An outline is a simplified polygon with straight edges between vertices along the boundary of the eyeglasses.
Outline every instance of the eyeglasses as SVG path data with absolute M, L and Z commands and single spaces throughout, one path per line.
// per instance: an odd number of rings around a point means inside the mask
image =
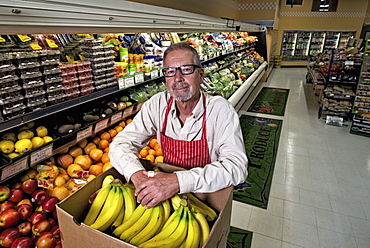
M 190 65 L 185 65 L 178 67 L 173 67 L 163 68 L 162 71 L 164 76 L 167 77 L 171 77 L 175 76 L 177 70 L 179 70 L 180 71 L 182 75 L 188 75 L 194 73 L 195 69 L 196 68 L 200 68 L 200 66 L 192 64 L 188 64 Z

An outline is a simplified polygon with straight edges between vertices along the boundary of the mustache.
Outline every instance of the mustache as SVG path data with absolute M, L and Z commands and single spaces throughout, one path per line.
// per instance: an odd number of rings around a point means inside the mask
M 176 84 L 172 86 L 172 90 L 175 90 L 179 88 L 190 88 L 190 85 L 186 83 L 176 83 Z

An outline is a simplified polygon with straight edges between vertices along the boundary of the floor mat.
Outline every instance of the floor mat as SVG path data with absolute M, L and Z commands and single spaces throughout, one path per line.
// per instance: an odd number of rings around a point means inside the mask
M 284 116 L 287 100 L 289 93 L 289 89 L 263 87 L 256 97 L 247 111 L 249 112 L 262 113 L 270 114 L 280 116 Z
M 227 248 L 250 248 L 252 243 L 252 239 L 253 233 L 249 231 L 248 231 L 233 227 L 230 227 L 230 232 L 228 236 L 227 244 Z
M 240 125 L 241 125 L 246 152 L 249 160 L 248 169 L 249 174 L 245 182 L 234 187 L 233 199 L 237 201 L 249 204 L 266 209 L 269 197 L 270 190 L 277 153 L 282 124 L 282 120 L 273 119 L 242 115 L 240 118 Z

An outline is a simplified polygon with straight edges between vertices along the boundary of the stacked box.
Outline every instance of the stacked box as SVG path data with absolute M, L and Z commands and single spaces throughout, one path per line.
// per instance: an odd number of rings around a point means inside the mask
M 79 86 L 80 94 L 82 95 L 86 95 L 92 93 L 95 89 L 93 80 L 93 77 L 91 73 L 92 69 L 91 70 L 91 65 L 89 61 L 84 61 L 86 62 L 80 62 L 76 63 L 77 74 Z
M 77 73 L 75 64 L 71 63 L 67 63 L 65 64 L 59 65 L 60 70 L 61 68 L 61 73 L 62 83 L 66 100 L 72 99 L 78 97 L 80 94 Z

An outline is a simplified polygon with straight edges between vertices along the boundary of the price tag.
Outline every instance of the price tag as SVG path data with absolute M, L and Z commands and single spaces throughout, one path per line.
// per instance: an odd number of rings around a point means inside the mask
M 124 118 L 132 114 L 134 105 L 131 106 L 125 109 L 123 113 L 123 117 L 121 118 Z
M 43 148 L 32 153 L 30 158 L 30 162 L 31 166 L 35 165 L 37 163 L 46 159 L 47 158 L 51 157 L 52 155 L 53 148 L 53 144 L 49 144 L 51 145 L 46 146 Z
M 153 69 L 152 71 L 151 69 L 151 76 L 152 80 L 153 78 L 157 78 L 158 76 L 158 70 L 157 69 Z
M 222 55 L 225 55 L 226 54 L 226 50 L 222 50 Z
M 105 118 L 107 119 L 104 119 L 96 123 L 95 126 L 94 133 L 97 133 L 102 130 L 106 128 L 107 128 L 108 124 L 109 118 Z
M 118 85 L 120 90 L 125 88 L 125 82 L 124 77 L 120 77 L 118 80 Z
M 345 65 L 354 65 L 354 61 L 345 61 Z
M 122 111 L 119 112 L 111 116 L 111 124 L 115 123 L 121 120 L 122 118 Z
M 28 156 L 25 157 L 4 168 L 1 172 L 1 181 L 11 177 L 20 172 L 27 169 L 28 167 Z
M 144 82 L 144 74 L 143 72 L 139 72 L 135 74 L 135 84 L 140 84 L 138 83 Z
M 135 84 L 135 80 L 134 76 L 127 76 L 125 79 L 125 85 L 126 89 L 128 87 L 134 86 Z
M 85 129 L 78 132 L 77 135 L 77 139 L 76 137 L 77 142 L 83 139 L 90 137 L 92 133 L 92 125 L 89 126 L 89 127 Z

